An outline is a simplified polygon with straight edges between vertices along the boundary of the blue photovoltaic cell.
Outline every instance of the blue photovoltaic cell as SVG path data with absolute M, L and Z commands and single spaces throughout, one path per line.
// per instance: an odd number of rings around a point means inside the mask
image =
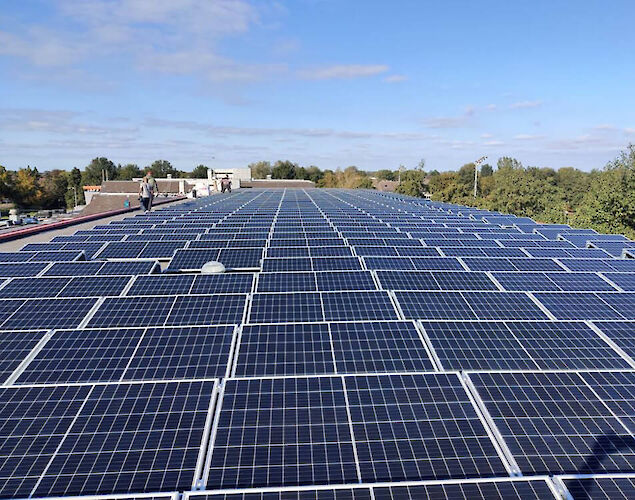
M 258 281 L 257 292 L 284 292 L 307 291 L 317 291 L 317 286 L 315 273 L 311 272 L 293 272 L 289 273 L 260 273 L 258 277 Z
M 404 292 L 396 291 L 395 295 L 400 306 L 406 319 L 477 319 L 477 317 L 463 297 L 459 292 Z
M 180 275 L 155 275 L 137 276 L 133 284 L 125 295 L 131 296 L 186 294 L 190 291 L 196 275 L 178 274 Z
M 275 323 L 294 322 L 323 321 L 324 317 L 322 309 L 320 294 L 316 293 L 269 294 L 261 293 L 253 294 L 249 317 L 249 323 Z
M 114 330 L 65 330 L 57 331 L 54 335 L 37 354 L 18 378 L 16 383 L 31 384 L 78 382 L 102 382 L 119 380 L 129 362 L 142 335 L 143 330 L 118 329 Z
M 246 300 L 246 295 L 219 295 L 193 295 L 177 297 L 168 317 L 165 322 L 165 325 L 179 325 L 183 326 L 190 325 L 205 325 L 236 324 L 242 322 Z
M 473 373 L 469 375 L 494 422 L 523 474 L 605 473 L 632 469 L 635 463 L 635 450 L 630 444 L 633 439 L 619 421 L 577 373 L 565 372 L 546 373 L 536 372 L 520 373 L 504 372 L 500 373 Z
M 603 273 L 604 276 L 617 285 L 624 291 L 635 291 L 635 273 Z
M 183 382 L 95 385 L 80 412 L 34 493 L 36 497 L 95 494 L 102 492 L 115 493 L 173 491 L 191 489 L 213 392 L 214 383 L 210 381 Z
M 616 499 L 627 500 L 631 498 L 635 498 L 635 475 L 629 476 L 602 476 L 579 478 L 561 478 L 569 493 L 574 500 L 612 500 Z
M 69 262 L 71 263 L 62 262 L 60 263 L 55 263 L 45 271 L 44 276 L 90 276 L 94 275 L 104 266 L 104 262 Z
M 244 248 L 239 249 L 235 248 L 221 249 L 218 259 L 226 268 L 230 269 L 253 268 L 260 268 L 263 250 L 260 248 Z
M 215 377 L 224 377 L 226 373 L 234 331 L 234 326 L 194 326 L 188 327 L 150 328 L 146 330 L 132 359 L 123 376 L 123 380 L 178 379 L 195 379 Z
M 44 336 L 45 331 L 5 332 L 0 330 L 0 384 L 4 383 Z
M 631 320 L 635 320 L 635 293 L 617 293 L 596 293 L 597 296 L 620 314 L 624 319 Z
M 49 264 L 36 262 L 27 262 L 23 263 L 0 263 L 0 277 L 17 277 L 36 276 L 46 268 Z
M 132 259 L 138 257 L 147 244 L 146 242 L 129 242 L 126 241 L 122 242 L 111 242 L 107 243 L 103 250 L 95 257 L 99 259 L 109 259 L 113 258 L 118 259 Z
M 0 496 L 4 498 L 28 497 L 61 443 L 90 390 L 90 386 L 49 386 L 47 387 L 11 388 L 0 388 L 0 449 L 2 453 L 2 466 L 0 474 Z
M 311 271 L 313 268 L 311 258 L 263 258 L 262 271 L 265 272 L 282 272 L 305 271 Z
M 307 378 L 257 379 L 226 380 L 214 441 L 211 450 L 211 462 L 208 474 L 207 487 L 211 489 L 262 486 L 288 486 L 304 484 L 357 483 L 358 478 L 342 379 L 338 377 L 312 377 Z M 246 418 L 250 424 L 245 427 Z
M 619 312 L 597 296 L 596 294 L 588 293 L 535 293 L 534 296 L 553 314 L 556 319 L 573 320 L 580 320 L 625 319 Z
M 4 329 L 34 329 L 73 328 L 78 326 L 98 299 L 82 298 L 75 299 L 28 299 L 19 309 L 0 325 Z
M 305 489 L 294 491 L 286 488 L 280 491 L 267 490 L 266 492 L 226 493 L 213 494 L 195 493 L 188 496 L 188 500 L 291 500 L 372 500 L 370 489 L 365 487 L 357 487 L 353 488 L 341 488 L 333 489 L 329 488 L 311 489 Z
M 626 426 L 632 433 L 635 432 L 635 372 L 631 371 L 626 372 L 616 371 L 611 372 L 599 372 L 581 373 L 582 378 L 595 390 L 599 397 Z
M 320 291 L 369 290 L 376 290 L 377 288 L 370 272 L 366 271 L 336 271 L 332 272 L 320 272 L 316 273 L 317 289 Z
M 617 321 L 606 322 L 596 321 L 595 320 L 594 324 L 633 359 L 635 355 L 635 322 Z
M 83 297 L 106 296 L 119 296 L 129 282 L 131 278 L 127 276 L 113 276 L 109 277 L 103 276 L 97 276 L 95 277 L 81 277 L 73 278 L 70 282 L 60 293 L 57 297 Z
M 473 292 L 467 291 L 462 293 L 464 298 L 468 303 L 470 307 L 480 319 L 500 320 L 509 319 L 549 319 L 543 311 L 531 300 L 527 294 L 518 292 Z
M 242 331 L 236 364 L 236 377 L 291 375 L 326 374 L 335 372 L 328 325 L 324 323 L 302 324 L 292 324 L 274 325 L 250 325 L 244 326 Z
M 115 261 L 110 261 L 104 263 L 97 273 L 99 275 L 128 275 L 149 274 L 157 271 L 158 267 L 158 263 L 154 261 L 143 261 L 135 262 L 131 261 L 127 262 L 123 261 L 119 262 Z
M 250 273 L 227 273 L 229 274 L 207 275 L 197 275 L 190 291 L 191 294 L 205 294 L 228 293 L 250 293 L 252 290 L 254 275 Z
M 127 297 L 123 298 L 107 298 L 91 318 L 87 326 L 96 328 L 138 326 L 160 326 L 164 324 L 175 300 L 175 297 Z
M 488 477 L 506 474 L 506 469 L 495 447 L 459 379 L 456 374 L 429 374 L 412 375 L 360 376 L 346 376 L 345 380 L 353 431 L 363 482 L 375 482 L 426 479 L 442 479 L 472 477 Z
M 54 297 L 70 282 L 71 278 L 15 278 L 0 289 L 0 297 L 5 298 L 35 298 Z
M 322 298 L 325 320 L 329 321 L 358 320 L 379 320 L 400 319 L 387 293 L 383 291 L 369 292 L 341 292 L 323 293 Z
M 417 371 L 428 371 L 434 368 L 423 342 L 413 323 L 409 322 L 352 322 L 348 323 L 331 323 L 330 327 L 336 364 L 338 373 L 373 373 Z
M 629 363 L 624 359 L 589 327 L 583 322 L 524 322 L 514 321 L 507 323 L 507 327 L 521 343 L 540 369 L 546 370 L 555 369 L 569 370 L 574 369 L 625 369 L 630 368 Z

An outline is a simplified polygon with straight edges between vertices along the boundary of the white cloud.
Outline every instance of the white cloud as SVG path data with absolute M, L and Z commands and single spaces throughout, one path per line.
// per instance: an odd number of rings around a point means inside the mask
M 616 127 L 610 124 L 601 124 L 592 128 L 593 130 L 600 131 L 613 131 L 617 130 Z
M 406 75 L 393 74 L 395 75 L 390 75 L 384 78 L 384 82 L 391 83 L 397 83 L 405 81 L 408 79 Z
M 529 141 L 543 138 L 544 137 L 540 135 L 524 134 L 518 134 L 513 137 L 513 139 L 518 140 L 520 140 Z
M 635 135 L 635 128 L 628 128 L 624 129 L 624 132 L 629 135 Z
M 542 101 L 538 100 L 531 101 L 525 100 L 527 101 L 520 101 L 510 104 L 509 107 L 511 109 L 527 109 L 540 107 L 542 105 Z
M 308 80 L 346 79 L 374 76 L 388 71 L 389 67 L 385 65 L 365 65 L 351 64 L 349 65 L 337 65 L 315 68 L 304 69 L 297 72 L 300 78 Z
M 505 143 L 499 140 L 489 140 L 491 141 L 487 141 L 483 142 L 483 145 L 486 146 L 501 146 L 505 144 Z
M 493 134 L 488 133 L 484 133 L 479 136 L 483 139 L 489 139 L 494 137 Z
M 476 112 L 475 108 L 471 106 L 468 106 L 462 115 L 456 116 L 446 116 L 432 117 L 424 120 L 424 125 L 428 128 L 438 129 L 449 128 L 461 128 L 467 126 Z

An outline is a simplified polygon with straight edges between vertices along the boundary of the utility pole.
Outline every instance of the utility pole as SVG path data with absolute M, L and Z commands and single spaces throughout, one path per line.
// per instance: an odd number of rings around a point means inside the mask
M 485 159 L 487 159 L 487 156 L 483 156 L 474 162 L 475 169 L 474 176 L 474 180 L 473 197 L 475 198 L 477 197 L 477 193 L 478 171 L 478 167 L 482 164 Z

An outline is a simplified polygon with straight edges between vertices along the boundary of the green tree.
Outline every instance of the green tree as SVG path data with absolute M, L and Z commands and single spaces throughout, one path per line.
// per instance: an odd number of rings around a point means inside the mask
M 14 184 L 12 172 L 8 171 L 4 166 L 0 165 L 0 199 L 12 199 L 14 195 L 14 190 L 13 188 Z
M 401 182 L 396 186 L 395 192 L 411 196 L 424 197 L 428 191 L 426 184 L 426 173 L 422 170 L 417 169 L 415 170 L 408 170 L 401 172 Z
M 151 165 L 146 167 L 144 170 L 145 174 L 150 170 L 155 178 L 165 178 L 169 174 L 175 177 L 179 176 L 180 172 L 172 166 L 170 162 L 166 160 L 155 160 Z
M 39 180 L 39 184 L 41 193 L 39 205 L 43 208 L 49 209 L 64 208 L 66 205 L 66 196 L 68 188 L 68 173 L 62 170 L 56 169 L 55 170 L 47 171 L 42 174 Z
M 480 169 L 479 177 L 488 177 L 492 175 L 493 175 L 493 168 L 491 165 L 487 164 L 483 164 Z
M 20 206 L 26 208 L 35 208 L 39 207 L 42 192 L 39 186 L 39 173 L 37 169 L 28 166 L 25 168 L 19 169 L 14 177 L 14 190 L 15 202 Z
M 119 168 L 117 179 L 120 180 L 131 180 L 135 178 L 143 177 L 143 173 L 141 169 L 135 164 L 127 164 Z
M 99 157 L 93 159 L 89 165 L 85 167 L 82 177 L 83 185 L 101 185 L 103 179 L 114 180 L 117 176 L 117 167 L 112 161 L 104 157 Z
M 594 176 L 589 189 L 582 199 L 581 203 L 573 216 L 572 223 L 586 227 L 590 227 L 599 231 L 624 234 L 632 238 L 635 237 L 635 145 L 630 144 L 627 149 L 605 167 L 604 171 Z
M 287 160 L 283 161 L 278 160 L 275 164 L 272 169 L 272 178 L 277 179 L 296 179 L 296 169 L 298 165 Z
M 378 179 L 393 181 L 396 179 L 396 175 L 394 171 L 387 169 L 383 169 L 376 172 L 375 172 L 374 176 Z
M 497 162 L 497 169 L 505 169 L 507 168 L 512 169 L 523 169 L 522 163 L 515 159 L 511 157 L 500 157 Z
M 322 178 L 325 174 L 316 166 L 310 166 L 306 168 L 306 176 L 305 178 L 317 184 Z
M 200 179 L 207 179 L 207 177 L 208 167 L 204 165 L 200 165 L 196 166 L 193 170 L 190 175 L 191 178 Z
M 556 183 L 563 193 L 565 201 L 569 209 L 573 209 L 578 206 L 589 189 L 591 184 L 591 175 L 571 167 L 565 167 L 559 169 L 556 174 Z
M 267 176 L 272 174 L 272 168 L 270 162 L 266 161 L 260 161 L 249 164 L 248 166 L 251 170 L 251 177 L 254 179 L 263 179 L 267 178 Z

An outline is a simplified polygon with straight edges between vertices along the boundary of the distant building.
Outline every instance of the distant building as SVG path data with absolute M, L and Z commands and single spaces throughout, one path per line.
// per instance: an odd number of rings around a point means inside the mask
M 396 188 L 399 183 L 395 181 L 391 181 L 382 179 L 373 179 L 373 188 L 379 191 L 395 192 Z

